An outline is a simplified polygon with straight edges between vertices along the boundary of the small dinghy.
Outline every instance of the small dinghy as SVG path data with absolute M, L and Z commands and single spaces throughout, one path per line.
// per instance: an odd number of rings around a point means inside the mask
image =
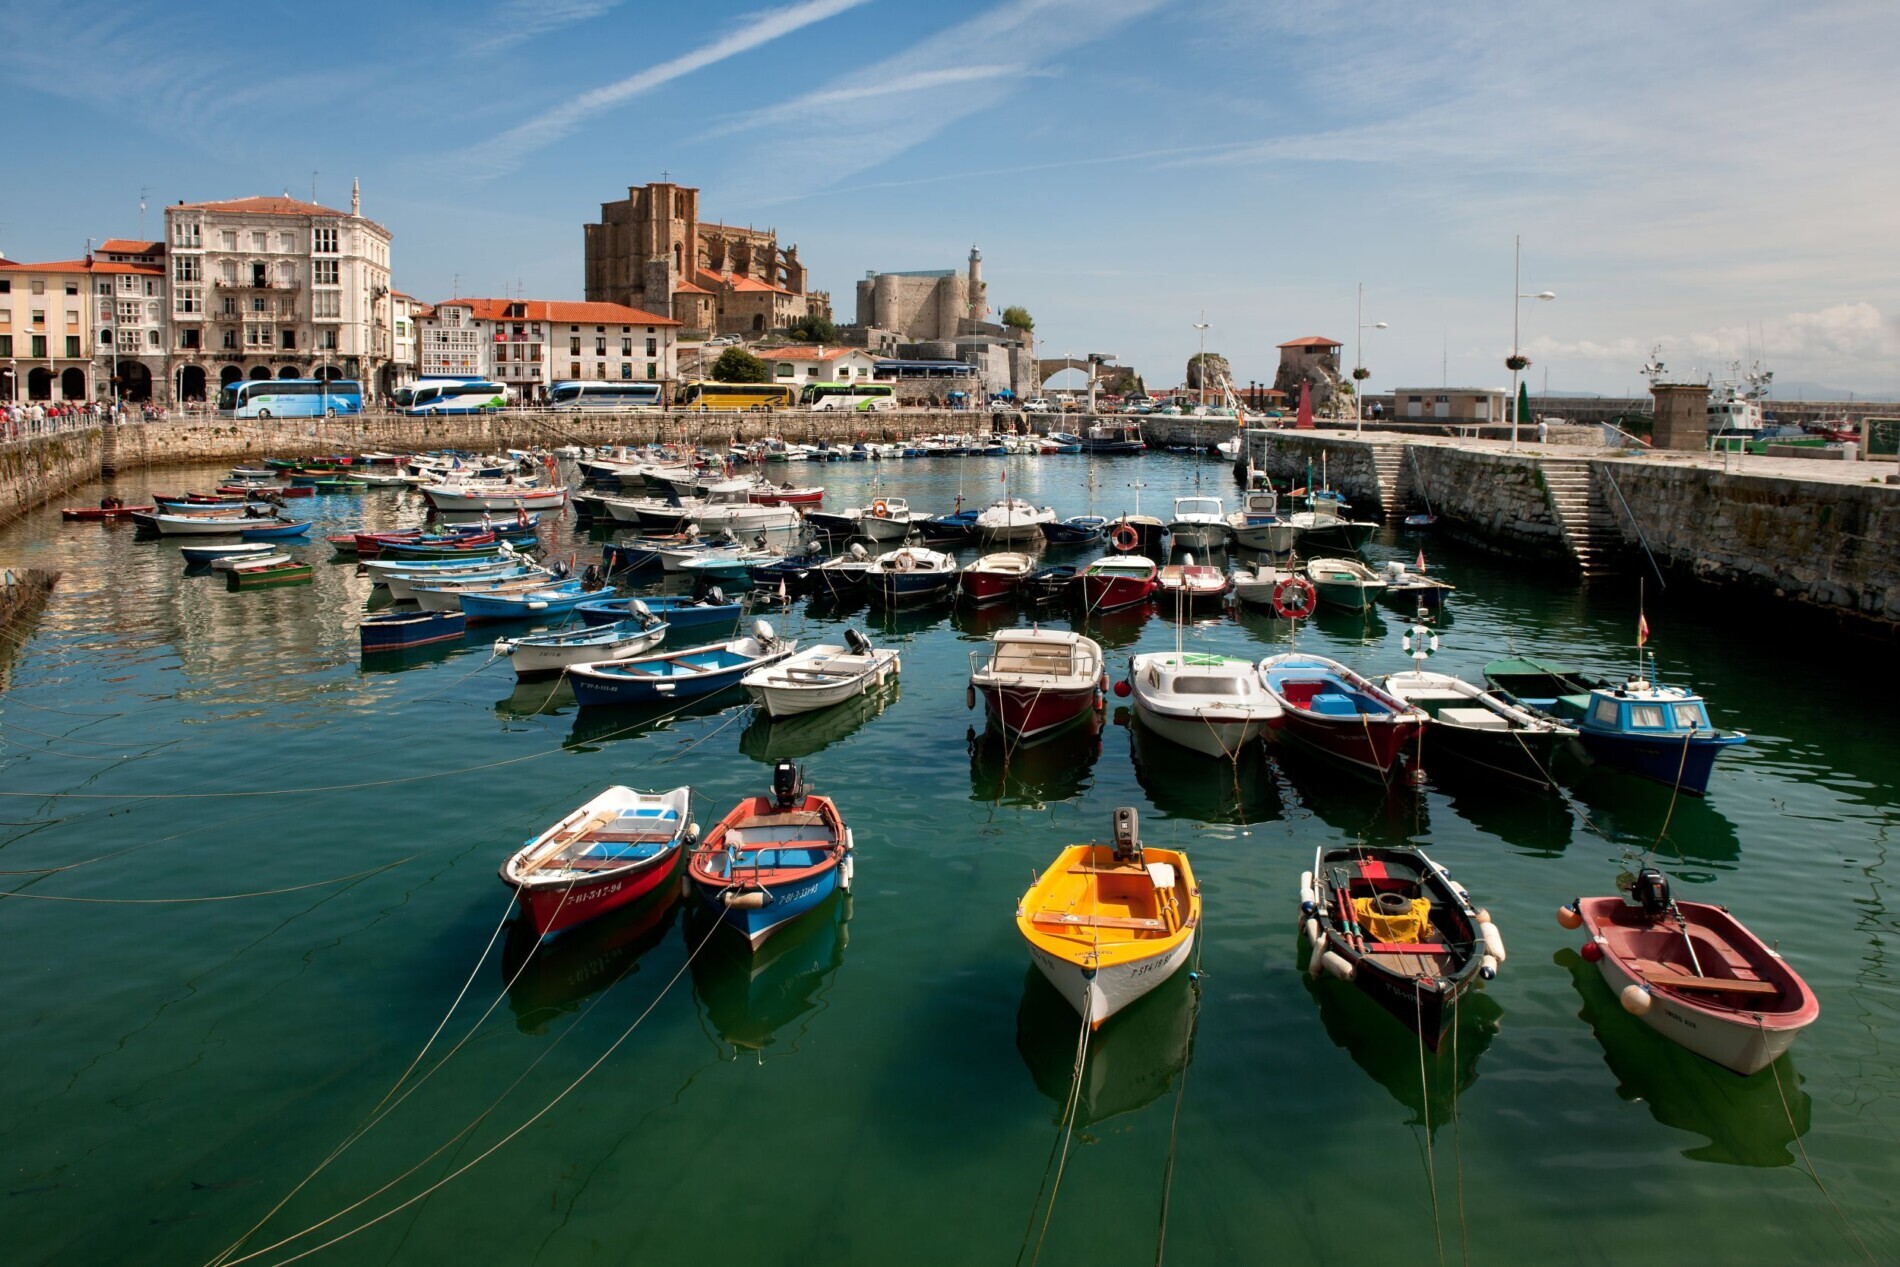
M 823 562 L 811 571 L 809 579 L 815 591 L 820 595 L 836 599 L 854 596 L 864 588 L 868 571 L 872 564 L 872 557 L 863 543 L 852 543 L 844 552 Z
M 465 632 L 465 618 L 461 612 L 395 611 L 368 616 L 358 626 L 363 654 L 402 650 L 441 642 L 461 640 Z
M 919 547 L 906 547 L 879 555 L 866 571 L 865 577 L 872 601 L 881 606 L 892 608 L 923 604 L 948 598 L 958 581 L 958 567 L 954 558 L 947 554 Z
M 1721 906 L 1673 900 L 1666 878 L 1655 868 L 1640 869 L 1632 887 L 1633 904 L 1619 896 L 1583 898 L 1559 910 L 1559 923 L 1570 930 L 1582 926 L 1591 938 L 1582 950 L 1626 1008 L 1656 1032 L 1696 1054 L 1744 1076 L 1761 1071 L 1789 1049 L 1799 1032 L 1819 1018 L 1819 1003 L 1809 986 L 1782 957 Z
M 1428 760 L 1436 753 L 1542 788 L 1552 787 L 1550 767 L 1558 745 L 1577 736 L 1576 730 L 1453 675 L 1424 671 L 1421 629 L 1408 631 L 1407 640 L 1417 640 L 1414 658 L 1418 666 L 1413 671 L 1389 675 L 1381 680 L 1382 687 L 1401 703 L 1427 714 L 1422 750 Z
M 1074 564 L 1046 566 L 1031 572 L 1018 584 L 1018 595 L 1022 600 L 1038 606 L 1069 602 L 1074 597 L 1079 570 Z
M 1166 740 L 1206 755 L 1234 759 L 1246 744 L 1264 737 L 1284 720 L 1283 709 L 1263 684 L 1257 666 L 1247 659 L 1178 651 L 1137 655 L 1131 659 L 1128 680 L 1116 689 L 1133 695 L 1135 714 L 1147 728 Z
M 1136 809 L 1126 807 L 1115 810 L 1113 843 L 1068 845 L 1033 883 L 1016 905 L 1016 923 L 1036 966 L 1093 1030 L 1162 983 L 1189 962 L 1201 916 L 1201 895 L 1185 853 L 1141 845 Z
M 1034 561 L 1029 555 L 1019 552 L 999 552 L 984 555 L 963 566 L 959 576 L 959 594 L 966 602 L 976 605 L 1005 601 L 1013 597 L 1020 583 L 1034 569 Z
M 1188 611 L 1222 604 L 1232 589 L 1232 581 L 1221 568 L 1196 562 L 1192 554 L 1186 554 L 1181 564 L 1171 564 L 1158 569 L 1156 598 L 1164 612 L 1172 612 L 1180 608 Z
M 1398 760 L 1405 744 L 1416 738 L 1427 718 L 1424 713 L 1402 702 L 1342 664 L 1320 656 L 1303 653 L 1289 653 L 1268 657 L 1259 663 L 1262 680 L 1284 709 L 1286 734 L 1349 763 L 1384 776 Z
M 634 604 L 643 602 L 650 612 L 666 622 L 675 634 L 690 630 L 702 635 L 721 629 L 728 631 L 734 630 L 743 610 L 740 603 L 727 601 L 720 591 L 713 589 L 702 600 L 682 595 L 650 596 L 644 599 L 622 598 L 596 599 L 578 605 L 575 610 L 585 624 L 594 626 L 618 623 L 636 615 Z
M 1083 545 L 1099 543 L 1105 539 L 1108 521 L 1104 516 L 1083 515 L 1042 523 L 1039 528 L 1045 540 L 1052 545 Z
M 565 615 L 587 599 L 590 593 L 580 580 L 564 580 L 525 590 L 489 592 L 467 592 L 459 595 L 458 603 L 469 622 L 542 619 Z
M 744 935 L 755 952 L 779 928 L 825 901 L 832 893 L 852 887 L 853 837 L 832 800 L 806 791 L 801 771 L 791 761 L 779 761 L 774 767 L 772 795 L 744 799 L 711 830 L 690 857 L 687 874 L 690 886 L 720 919 Z
M 1304 575 L 1315 588 L 1319 602 L 1355 611 L 1368 611 L 1385 590 L 1387 582 L 1364 564 L 1352 559 L 1327 557 L 1311 559 L 1304 565 Z
M 264 568 L 279 566 L 292 561 L 291 556 L 274 553 L 260 555 L 240 555 L 215 558 L 209 561 L 209 566 L 212 571 L 228 572 L 247 567 Z
M 1244 566 L 1235 570 L 1231 576 L 1233 599 L 1246 606 L 1273 608 L 1281 585 L 1298 574 L 1279 569 L 1268 563 L 1260 562 L 1249 568 Z
M 275 554 L 278 548 L 267 543 L 232 543 L 179 546 L 179 552 L 188 565 L 204 565 L 223 558 L 243 558 L 260 559 Z
M 498 639 L 492 648 L 495 657 L 507 656 L 521 681 L 561 673 L 572 664 L 625 660 L 662 644 L 670 628 L 636 599 L 633 619 L 612 624 Z
M 661 794 L 642 793 L 623 786 L 610 787 L 517 851 L 500 867 L 500 878 L 516 891 L 518 902 L 539 936 L 549 936 L 635 902 L 671 877 L 683 843 L 690 843 L 697 828 L 690 821 L 690 789 L 683 786 Z
M 276 520 L 243 527 L 240 532 L 240 538 L 245 541 L 265 541 L 301 537 L 307 535 L 312 525 L 311 521 Z
M 244 565 L 236 567 L 226 572 L 227 589 L 235 591 L 278 587 L 283 586 L 309 584 L 313 582 L 313 571 L 310 565 L 284 556 L 271 556 L 278 561 L 245 561 Z
M 1436 1050 L 1451 1021 L 1456 1001 L 1480 979 L 1490 979 L 1505 960 L 1503 939 L 1485 911 L 1474 908 L 1465 889 L 1418 849 L 1352 845 L 1317 849 L 1313 869 L 1300 877 L 1300 919 L 1311 948 L 1307 971 L 1313 977 L 1325 973 L 1355 986 Z
M 900 653 L 893 649 L 877 650 L 858 629 L 845 630 L 845 645 L 819 644 L 772 665 L 747 673 L 742 682 L 752 699 L 774 719 L 825 709 L 878 688 L 901 671 Z
M 711 695 L 737 685 L 748 672 L 790 657 L 796 650 L 796 641 L 778 637 L 767 621 L 754 621 L 754 636 L 613 662 L 576 664 L 568 667 L 569 681 L 581 706 L 656 703 Z

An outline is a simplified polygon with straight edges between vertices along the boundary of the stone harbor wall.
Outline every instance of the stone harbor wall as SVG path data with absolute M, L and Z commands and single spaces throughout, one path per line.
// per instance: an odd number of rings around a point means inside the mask
M 100 428 L 94 427 L 0 444 L 0 526 L 9 523 L 30 510 L 77 485 L 98 478 L 101 469 L 102 445 Z
M 1506 554 L 1527 554 L 1537 557 L 1569 557 L 1539 460 L 1523 454 L 1495 453 L 1428 445 L 1411 446 L 1404 466 L 1410 489 L 1421 490 L 1441 522 L 1462 538 Z

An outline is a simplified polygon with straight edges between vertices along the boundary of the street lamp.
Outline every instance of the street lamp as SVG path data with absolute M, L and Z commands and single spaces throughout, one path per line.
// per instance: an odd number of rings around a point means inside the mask
M 1530 362 L 1519 352 L 1519 314 L 1522 299 L 1529 298 L 1544 301 L 1555 300 L 1555 292 L 1520 293 L 1516 289 L 1521 283 L 1521 236 L 1514 236 L 1514 276 L 1513 333 L 1512 352 L 1506 363 L 1512 374 L 1512 383 L 1507 404 L 1511 418 L 1510 451 L 1516 451 L 1518 440 L 1518 376 Z
M 1192 326 L 1198 331 L 1199 345 L 1199 353 L 1196 360 L 1197 374 L 1197 405 L 1206 406 L 1206 389 L 1207 367 L 1205 359 L 1205 332 L 1210 328 L 1210 324 L 1205 322 L 1205 314 L 1203 309 L 1199 320 Z
M 1355 422 L 1355 435 L 1362 431 L 1363 413 L 1361 398 L 1363 382 L 1370 377 L 1363 364 L 1363 332 L 1367 329 L 1387 329 L 1389 324 L 1381 321 L 1369 324 L 1363 322 L 1363 282 L 1357 285 L 1358 296 L 1355 365 L 1352 375 L 1354 382 Z

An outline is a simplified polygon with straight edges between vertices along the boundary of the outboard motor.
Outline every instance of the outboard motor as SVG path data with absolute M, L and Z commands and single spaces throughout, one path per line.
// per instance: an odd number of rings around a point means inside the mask
M 707 589 L 705 596 L 705 601 L 714 605 L 725 605 L 728 600 L 719 586 L 715 585 Z
M 1645 867 L 1639 870 L 1632 887 L 1632 896 L 1650 917 L 1659 918 L 1671 909 L 1672 900 L 1669 882 L 1658 869 Z
M 790 760 L 781 760 L 776 763 L 773 774 L 773 796 L 777 809 L 783 813 L 804 800 L 804 790 L 801 770 Z
M 1114 858 L 1119 863 L 1131 863 L 1143 866 L 1143 852 L 1139 837 L 1138 811 L 1133 807 L 1119 807 L 1114 812 L 1113 826 L 1114 834 Z
M 867 656 L 872 653 L 873 647 L 867 636 L 854 628 L 847 628 L 844 635 L 844 639 L 847 645 L 855 654 Z

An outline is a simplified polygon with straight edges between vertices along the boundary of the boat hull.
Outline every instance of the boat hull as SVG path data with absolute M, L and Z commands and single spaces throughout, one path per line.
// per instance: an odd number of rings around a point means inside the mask
M 637 869 L 616 872 L 598 881 L 557 887 L 517 886 L 518 903 L 540 936 L 549 937 L 601 917 L 635 902 L 656 890 L 673 876 L 681 852 L 676 846 L 652 863 Z
M 1421 724 L 1409 720 L 1396 722 L 1372 717 L 1333 718 L 1315 715 L 1303 709 L 1288 709 L 1283 730 L 1287 736 L 1339 760 L 1384 776 L 1398 761 L 1406 745 L 1417 737 Z
M 361 651 L 365 654 L 406 649 L 461 639 L 465 632 L 465 619 L 459 611 L 452 613 L 387 613 L 370 617 L 359 625 Z
M 1146 579 L 1127 577 L 1104 577 L 1085 574 L 1081 578 L 1082 590 L 1087 610 L 1092 613 L 1113 611 L 1138 605 L 1150 599 L 1156 590 L 1156 583 L 1152 578 Z
M 1023 574 L 1015 572 L 972 571 L 967 569 L 960 574 L 959 589 L 961 597 L 973 605 L 983 605 L 1008 601 L 1015 596 Z
M 1225 719 L 1210 715 L 1192 716 L 1161 710 L 1136 693 L 1134 711 L 1142 725 L 1157 736 L 1182 747 L 1214 758 L 1232 758 L 1249 743 L 1266 738 L 1276 723 L 1268 719 L 1251 717 Z
M 873 603 L 887 607 L 918 606 L 945 599 L 952 593 L 958 575 L 953 572 L 904 572 L 872 568 L 865 573 L 865 585 Z
M 1192 930 L 1181 940 L 1157 954 L 1095 970 L 1059 957 L 1036 945 L 1030 946 L 1031 961 L 1055 989 L 1095 1029 L 1170 978 L 1191 959 L 1195 935 Z
M 583 640 L 567 635 L 563 638 L 538 641 L 533 638 L 497 642 L 496 654 L 507 654 L 518 678 L 527 679 L 560 673 L 573 664 L 626 659 L 657 647 L 667 636 L 668 626 L 657 623 L 653 628 L 629 633 L 607 640 Z
M 1681 739 L 1653 738 L 1582 729 L 1578 739 L 1589 756 L 1603 764 L 1679 789 L 1690 795 L 1705 796 L 1715 760 L 1723 751 L 1741 742 L 1739 738 L 1728 736 L 1690 738 L 1686 744 Z
M 1021 742 L 1032 742 L 1053 736 L 1076 724 L 1089 714 L 1103 699 L 1098 685 L 1062 691 L 1035 687 L 983 684 L 978 687 L 990 723 Z

